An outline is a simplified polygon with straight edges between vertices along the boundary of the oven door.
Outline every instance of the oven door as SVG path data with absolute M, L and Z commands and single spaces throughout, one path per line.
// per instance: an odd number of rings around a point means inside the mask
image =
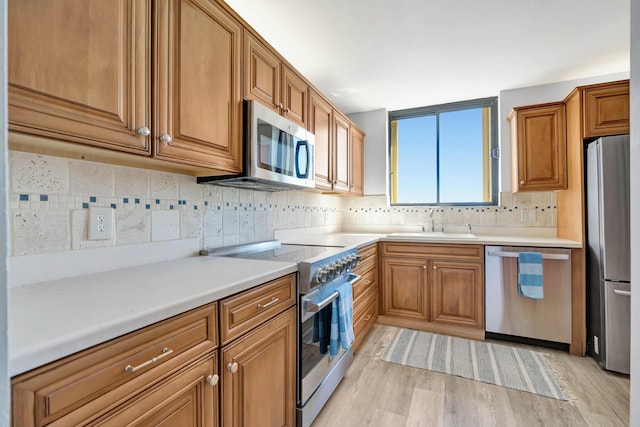
M 325 290 L 331 287 L 335 287 L 336 281 L 323 285 L 324 290 L 315 290 L 306 295 L 301 295 L 299 307 L 300 312 L 299 369 L 299 403 L 304 404 L 319 386 L 331 371 L 335 365 L 339 363 L 346 350 L 340 346 L 335 356 L 331 356 L 329 351 L 330 329 L 332 303 L 339 295 L 337 291 Z M 358 280 L 360 276 L 350 273 L 341 278 L 340 282 L 348 281 L 352 283 Z M 318 302 L 318 293 L 323 292 L 328 295 Z

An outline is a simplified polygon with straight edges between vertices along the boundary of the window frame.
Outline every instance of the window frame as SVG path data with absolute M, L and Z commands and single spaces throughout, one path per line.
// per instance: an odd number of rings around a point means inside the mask
M 390 206 L 498 206 L 499 168 L 500 156 L 498 136 L 498 97 L 488 97 L 470 100 L 392 111 L 388 112 L 388 151 L 387 156 L 389 163 L 389 200 Z M 440 147 L 439 114 L 475 108 L 490 108 L 490 154 L 491 182 L 491 202 L 459 202 L 453 203 L 449 202 L 421 203 L 393 203 L 393 175 L 394 171 L 392 154 L 394 150 L 392 134 L 392 122 L 395 120 L 434 115 L 436 116 L 436 169 L 437 199 L 440 199 Z

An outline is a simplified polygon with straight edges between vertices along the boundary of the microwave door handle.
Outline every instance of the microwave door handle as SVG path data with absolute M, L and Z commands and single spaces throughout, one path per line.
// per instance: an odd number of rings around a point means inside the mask
M 296 145 L 295 156 L 295 160 L 296 176 L 300 178 L 308 178 L 309 174 L 310 164 L 310 155 L 308 141 L 300 140 Z M 299 153 L 302 146 L 306 147 L 305 151 L 306 157 L 306 169 L 304 174 L 300 173 L 299 164 L 300 166 L 299 157 Z

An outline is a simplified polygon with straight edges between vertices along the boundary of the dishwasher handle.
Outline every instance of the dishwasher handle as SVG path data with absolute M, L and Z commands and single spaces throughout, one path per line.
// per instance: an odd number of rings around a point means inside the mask
M 514 258 L 518 258 L 519 252 L 492 251 L 487 251 L 489 256 L 505 257 Z M 565 254 L 560 254 L 542 253 L 542 259 L 557 260 L 569 260 L 569 255 Z

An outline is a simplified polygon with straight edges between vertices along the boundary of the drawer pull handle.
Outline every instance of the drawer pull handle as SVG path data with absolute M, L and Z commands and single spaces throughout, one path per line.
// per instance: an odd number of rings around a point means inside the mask
M 365 321 L 369 321 L 370 320 L 372 316 L 370 315 L 366 315 L 368 316 L 365 316 L 363 320 Z
M 217 385 L 219 380 L 219 376 L 215 374 L 213 375 L 208 375 L 206 379 L 209 385 L 213 387 Z
M 162 351 L 162 354 L 159 355 L 139 365 L 134 367 L 135 366 L 128 365 L 124 368 L 126 372 L 130 372 L 132 373 L 137 371 L 149 365 L 154 363 L 167 356 L 174 352 L 170 349 L 165 347 Z
M 234 363 L 230 363 L 227 365 L 227 369 L 232 373 L 233 373 L 237 372 L 238 368 L 238 363 L 236 362 L 232 362 Z
M 258 304 L 258 308 L 260 309 L 264 309 L 278 302 L 279 300 L 279 298 L 272 297 L 271 301 L 265 304 Z
M 365 286 L 367 286 L 371 284 L 372 283 L 371 280 L 366 280 L 364 283 Z

